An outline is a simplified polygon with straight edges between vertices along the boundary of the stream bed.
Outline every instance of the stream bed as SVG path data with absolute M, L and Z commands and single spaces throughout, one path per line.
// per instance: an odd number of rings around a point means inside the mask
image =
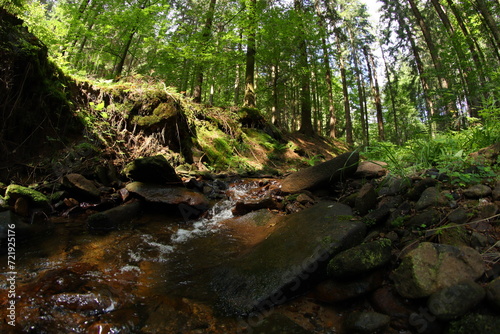
M 208 215 L 195 221 L 184 221 L 180 215 L 167 212 L 154 212 L 145 214 L 125 228 L 102 235 L 88 234 L 85 216 L 55 217 L 49 219 L 54 227 L 51 233 L 37 237 L 28 244 L 18 245 L 16 250 L 15 279 L 15 327 L 8 323 L 8 300 L 2 296 L 0 314 L 3 321 L 0 326 L 2 333 L 268 333 L 341 333 L 341 309 L 319 303 L 309 294 L 305 294 L 284 304 L 246 318 L 224 314 L 217 309 L 217 297 L 210 288 L 211 280 L 207 273 L 222 263 L 241 254 L 272 231 L 272 225 L 250 230 L 234 218 L 231 211 L 236 201 L 257 185 L 257 181 L 232 183 L 227 192 L 230 196 L 214 204 Z M 7 255 L 1 255 L 0 268 L 3 277 L 0 284 L 0 293 L 5 297 L 9 291 L 9 272 Z

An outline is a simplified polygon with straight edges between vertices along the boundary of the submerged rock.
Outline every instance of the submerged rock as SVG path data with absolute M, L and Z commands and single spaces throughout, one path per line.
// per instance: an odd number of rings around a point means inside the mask
M 282 181 L 282 191 L 288 193 L 292 193 L 323 187 L 328 187 L 343 179 L 353 175 L 357 170 L 359 159 L 359 154 L 356 152 L 349 152 L 340 155 L 330 160 L 314 166 L 303 169 L 288 176 Z
M 459 247 L 423 242 L 415 249 L 409 252 L 403 259 L 399 267 L 394 271 L 392 276 L 398 293 L 403 296 L 409 298 L 417 298 L 426 297 L 443 288 L 451 286 L 467 279 L 474 280 L 480 277 L 485 272 L 485 265 L 480 253 L 469 247 Z
M 141 209 L 141 205 L 139 201 L 133 201 L 135 202 L 126 203 L 122 205 L 116 207 L 99 213 L 94 214 L 88 217 L 87 222 L 88 228 L 92 231 L 106 231 L 118 228 L 127 224 L 133 219 L 137 217 L 140 213 Z
M 295 295 L 300 291 L 305 289 L 309 280 L 316 277 L 325 277 L 326 265 L 331 256 L 362 241 L 366 232 L 366 227 L 363 223 L 342 218 L 352 215 L 351 208 L 343 204 L 331 202 L 323 202 L 295 214 L 281 217 L 281 221 L 277 223 L 277 229 L 249 252 L 226 263 L 213 271 L 212 285 L 220 300 L 219 306 L 225 313 L 240 314 L 247 314 L 255 310 L 262 310 L 284 302 L 290 296 Z

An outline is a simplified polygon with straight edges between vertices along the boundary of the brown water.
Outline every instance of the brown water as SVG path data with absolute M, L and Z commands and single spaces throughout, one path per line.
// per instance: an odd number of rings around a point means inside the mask
M 312 298 L 305 296 L 275 308 L 272 313 L 248 319 L 228 316 L 219 313 L 215 306 L 217 297 L 210 292 L 210 278 L 206 274 L 210 269 L 242 252 L 252 241 L 252 235 L 248 234 L 247 243 L 233 236 L 231 230 L 224 229 L 224 221 L 231 217 L 230 209 L 234 202 L 225 200 L 217 204 L 208 218 L 187 222 L 169 212 L 147 214 L 134 222 L 127 228 L 104 235 L 94 235 L 87 232 L 84 217 L 58 217 L 50 219 L 54 226 L 52 233 L 31 240 L 29 244 L 16 245 L 16 289 L 14 326 L 9 325 L 8 277 L 7 256 L 0 256 L 1 281 L 0 286 L 0 301 L 1 333 L 270 333 L 301 333 L 300 329 L 305 328 L 311 333 L 337 333 L 339 329 L 340 314 L 332 307 L 318 303 Z M 245 191 L 254 184 L 233 187 L 233 197 L 245 196 Z

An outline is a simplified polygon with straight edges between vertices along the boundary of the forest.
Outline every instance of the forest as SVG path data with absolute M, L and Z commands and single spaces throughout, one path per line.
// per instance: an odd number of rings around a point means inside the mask
M 199 103 L 220 106 L 242 105 L 258 109 L 280 129 L 343 139 L 348 145 L 365 146 L 384 140 L 399 145 L 418 138 L 431 138 L 440 133 L 496 124 L 498 115 L 500 47 L 500 2 L 484 0 L 380 1 L 380 11 L 372 19 L 363 1 L 325 0 L 220 0 L 198 1 L 156 0 L 59 0 L 28 1 L 24 0 L 2 0 L 0 4 L 24 19 L 30 30 L 48 47 L 50 56 L 66 73 L 98 80 L 120 80 L 131 76 L 152 77 Z

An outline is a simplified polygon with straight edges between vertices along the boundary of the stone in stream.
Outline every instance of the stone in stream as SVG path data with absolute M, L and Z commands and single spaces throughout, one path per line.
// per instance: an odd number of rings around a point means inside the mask
M 82 197 L 86 199 L 94 200 L 96 201 L 100 199 L 100 192 L 94 183 L 83 176 L 75 173 L 65 175 L 62 179 L 62 183 L 64 187 L 68 189 L 68 191 L 78 197 Z
M 141 210 L 141 204 L 138 200 L 130 202 L 124 204 L 102 212 L 97 213 L 92 215 L 87 218 L 87 225 L 90 231 L 95 232 L 103 232 L 115 229 L 121 226 L 126 225 L 130 223 L 132 219 L 136 218 L 140 214 Z
M 159 204 L 174 205 L 178 205 L 183 215 L 185 214 L 187 219 L 197 216 L 206 211 L 209 207 L 208 199 L 203 194 L 183 187 L 164 186 L 139 182 L 132 182 L 125 187 L 130 192 L 138 195 L 146 200 L 147 202 Z
M 214 269 L 212 275 L 212 287 L 218 296 L 219 301 L 218 306 L 223 312 L 230 314 L 249 314 L 253 311 L 262 312 L 269 310 L 276 304 L 283 303 L 287 298 L 297 294 L 306 288 L 311 280 L 324 278 L 326 274 L 326 265 L 328 260 L 337 253 L 360 243 L 366 234 L 366 225 L 361 222 L 351 220 L 352 209 L 344 204 L 329 202 L 321 202 L 312 207 L 297 213 L 282 217 L 275 231 L 248 252 Z
M 300 192 L 304 190 L 314 189 L 324 187 L 328 187 L 343 179 L 353 175 L 357 169 L 359 161 L 359 154 L 356 152 L 347 152 L 336 157 L 330 160 L 314 166 L 306 168 L 291 174 L 283 180 L 281 190 L 287 193 L 293 193 Z

